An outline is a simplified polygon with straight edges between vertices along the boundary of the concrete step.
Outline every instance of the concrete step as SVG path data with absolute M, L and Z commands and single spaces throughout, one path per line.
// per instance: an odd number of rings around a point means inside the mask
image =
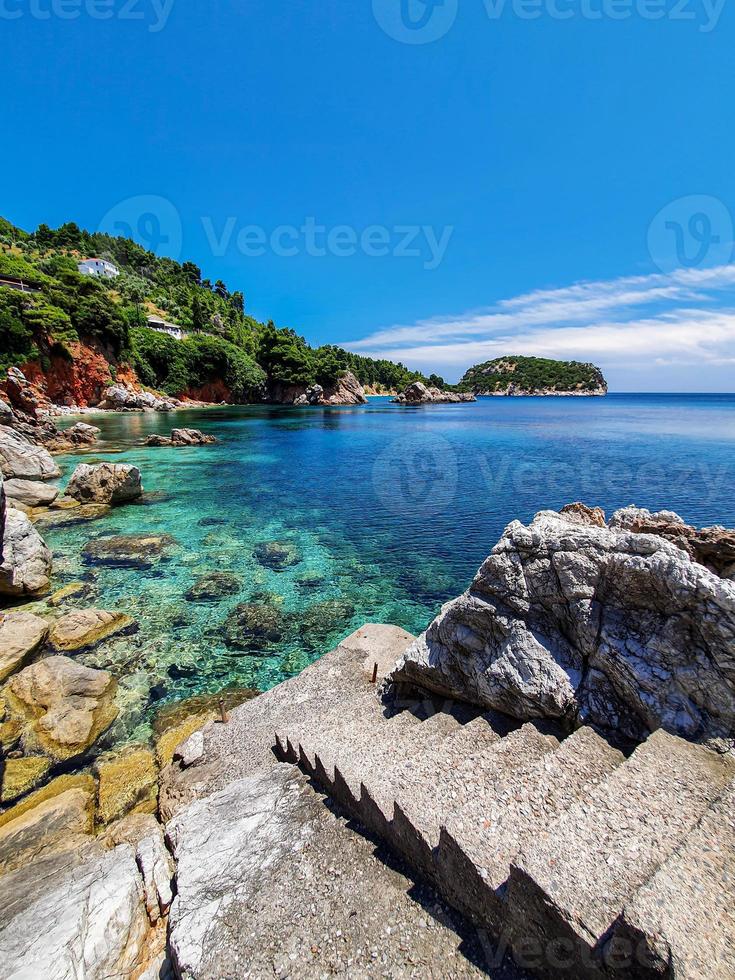
M 535 942 L 544 953 L 539 970 L 552 977 L 596 978 L 604 975 L 602 960 L 605 942 L 623 909 L 663 863 L 683 842 L 735 776 L 735 760 L 715 753 L 659 730 L 637 749 L 629 759 L 589 793 L 575 803 L 512 862 L 508 889 L 506 924 L 517 950 Z
M 617 964 L 612 974 L 617 978 L 675 978 L 679 980 L 731 980 L 735 975 L 735 786 L 731 785 L 726 793 L 711 806 L 683 844 L 636 894 L 625 910 L 616 927 L 608 955 L 609 962 Z
M 339 802 L 353 813 L 358 813 L 362 780 L 370 782 L 401 761 L 419 758 L 432 750 L 432 746 L 442 741 L 461 727 L 460 721 L 450 712 L 439 711 L 417 724 L 405 725 L 397 730 L 391 718 L 380 739 L 376 739 L 366 747 L 362 745 L 344 753 L 335 763 L 333 785 L 330 791 Z
M 367 759 L 374 747 L 388 745 L 400 745 L 409 729 L 422 726 L 420 719 L 408 709 L 392 715 L 377 699 L 375 704 L 354 711 L 349 719 L 343 719 L 341 724 L 332 729 L 316 733 L 301 742 L 301 756 L 310 762 L 313 758 L 317 779 L 329 791 L 334 782 L 336 766 L 357 754 Z
M 415 869 L 431 878 L 435 877 L 434 850 L 439 842 L 441 825 L 471 800 L 488 801 L 494 797 L 497 786 L 503 784 L 517 770 L 556 748 L 559 744 L 555 738 L 542 734 L 533 724 L 527 724 L 501 738 L 484 717 L 443 740 L 434 753 L 395 768 L 385 779 L 375 780 L 375 789 L 363 782 L 360 809 L 374 819 L 390 846 L 412 864 Z
M 380 706 L 374 686 L 365 684 L 344 691 L 341 700 L 328 710 L 323 704 L 313 703 L 304 704 L 301 712 L 297 715 L 285 718 L 276 728 L 275 735 L 276 753 L 285 761 L 295 763 L 299 762 L 299 747 L 311 737 L 315 737 L 327 731 L 332 731 L 344 724 L 345 717 L 350 717 L 355 711 L 361 714 L 366 705 L 368 710 L 380 710 Z
M 536 757 L 532 754 L 495 782 L 490 793 L 486 792 L 472 798 L 450 815 L 441 830 L 437 851 L 434 856 L 437 881 L 443 894 L 458 908 L 496 936 L 502 933 L 505 910 L 505 892 L 512 859 L 529 843 L 577 800 L 585 798 L 599 782 L 624 762 L 624 756 L 589 728 L 582 728 L 569 737 L 555 750 Z

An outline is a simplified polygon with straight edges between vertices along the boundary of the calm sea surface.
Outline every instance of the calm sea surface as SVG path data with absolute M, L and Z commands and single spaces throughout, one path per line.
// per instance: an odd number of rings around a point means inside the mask
M 96 521 L 43 532 L 55 555 L 55 587 L 81 579 L 89 584 L 89 595 L 78 604 L 124 609 L 136 617 L 141 627 L 136 635 L 109 641 L 85 659 L 88 663 L 111 668 L 129 689 L 128 734 L 141 735 L 153 711 L 163 703 L 230 685 L 266 688 L 295 673 L 365 621 L 391 622 L 418 633 L 446 600 L 462 592 L 508 522 L 579 499 L 608 511 L 632 503 L 652 509 L 674 509 L 691 523 L 735 525 L 735 396 L 611 395 L 604 399 L 544 398 L 481 399 L 475 404 L 402 408 L 382 398 L 356 408 L 292 409 L 257 406 L 159 414 L 102 415 L 88 418 L 103 429 L 94 453 L 60 459 L 66 481 L 76 461 L 130 461 L 141 468 L 148 504 L 127 505 Z M 89 540 L 114 534 L 169 534 L 176 540 L 167 555 L 147 569 L 86 565 L 80 552 Z M 250 600 L 276 608 L 281 638 L 255 650 L 234 649 L 226 644 L 222 626 L 232 608 Z M 219 437 L 218 445 L 187 449 L 143 448 L 140 444 L 150 432 L 167 433 L 171 426 L 194 426 Z M 235 572 L 241 583 L 241 593 L 213 602 L 189 602 L 184 595 L 198 577 L 210 571 Z M 273 540 L 289 543 L 296 562 L 278 570 L 259 563 L 256 546 Z

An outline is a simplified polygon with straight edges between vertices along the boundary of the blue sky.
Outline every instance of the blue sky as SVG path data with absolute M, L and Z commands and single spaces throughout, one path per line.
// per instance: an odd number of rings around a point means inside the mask
M 735 278 L 728 267 L 733 255 L 733 126 L 735 10 L 716 0 L 451 0 L 427 9 L 421 0 L 321 0 L 214 0 L 206 5 L 184 0 L 0 0 L 0 38 L 4 83 L 1 213 L 26 228 L 72 220 L 88 228 L 129 226 L 142 243 L 199 263 L 207 275 L 244 290 L 249 312 L 298 329 L 313 342 L 337 342 L 457 378 L 468 364 L 501 353 L 535 353 L 595 360 L 617 390 L 735 390 Z

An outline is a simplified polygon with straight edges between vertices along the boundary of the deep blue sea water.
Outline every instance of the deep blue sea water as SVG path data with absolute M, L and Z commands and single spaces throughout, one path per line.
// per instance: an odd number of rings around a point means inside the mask
M 86 660 L 113 669 L 129 690 L 128 728 L 143 727 L 154 708 L 162 703 L 230 685 L 266 688 L 297 672 L 366 620 L 391 622 L 418 633 L 446 601 L 463 590 L 510 520 L 528 521 L 536 511 L 580 499 L 609 511 L 627 504 L 672 509 L 693 523 L 735 525 L 735 395 L 610 395 L 606 398 L 488 398 L 472 404 L 404 408 L 382 397 L 358 408 L 290 408 L 251 406 L 162 414 L 108 414 L 86 418 L 103 428 L 94 452 L 60 459 L 66 481 L 77 461 L 124 460 L 139 465 L 151 504 L 121 506 L 99 521 L 43 532 L 55 555 L 55 585 L 87 578 L 95 605 L 129 611 L 141 624 L 136 636 L 109 641 Z M 93 537 L 166 532 L 177 541 L 168 556 L 147 570 L 85 565 L 80 550 Z M 283 638 L 251 652 L 227 647 L 221 628 L 229 610 L 240 602 L 265 597 L 282 615 Z M 241 593 L 213 603 L 189 603 L 183 595 L 198 575 L 215 570 L 234 571 L 242 581 Z M 167 433 L 171 426 L 194 426 L 219 437 L 218 445 L 184 449 L 144 448 L 140 444 L 150 432 Z M 257 544 L 273 539 L 294 543 L 301 560 L 280 571 L 261 565 L 254 554 Z

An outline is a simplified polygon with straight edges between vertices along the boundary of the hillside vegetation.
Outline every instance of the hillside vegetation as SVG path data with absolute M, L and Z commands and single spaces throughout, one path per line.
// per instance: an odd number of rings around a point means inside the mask
M 245 296 L 218 279 L 213 284 L 192 261 L 180 263 L 151 253 L 130 239 L 85 231 L 69 222 L 54 230 L 43 224 L 30 234 L 0 218 L 0 276 L 21 278 L 36 291 L 30 293 L 0 287 L 0 370 L 33 361 L 45 371 L 60 358 L 73 360 L 78 342 L 96 348 L 110 364 L 112 379 L 120 368 L 133 368 L 142 384 L 176 395 L 222 380 L 237 402 L 261 398 L 272 385 L 331 384 L 350 369 L 362 384 L 378 390 L 397 390 L 424 377 L 401 364 L 359 356 L 332 345 L 312 348 L 295 330 L 260 322 L 245 312 Z M 110 260 L 121 271 L 118 277 L 108 280 L 80 274 L 76 265 L 80 259 L 93 256 Z M 182 342 L 147 327 L 147 316 L 157 315 L 191 332 Z
M 507 356 L 481 363 L 472 367 L 464 374 L 457 387 L 460 391 L 471 391 L 477 394 L 502 394 L 569 393 L 586 394 L 607 392 L 607 385 L 601 370 L 593 364 L 574 361 L 563 361 L 537 357 Z

